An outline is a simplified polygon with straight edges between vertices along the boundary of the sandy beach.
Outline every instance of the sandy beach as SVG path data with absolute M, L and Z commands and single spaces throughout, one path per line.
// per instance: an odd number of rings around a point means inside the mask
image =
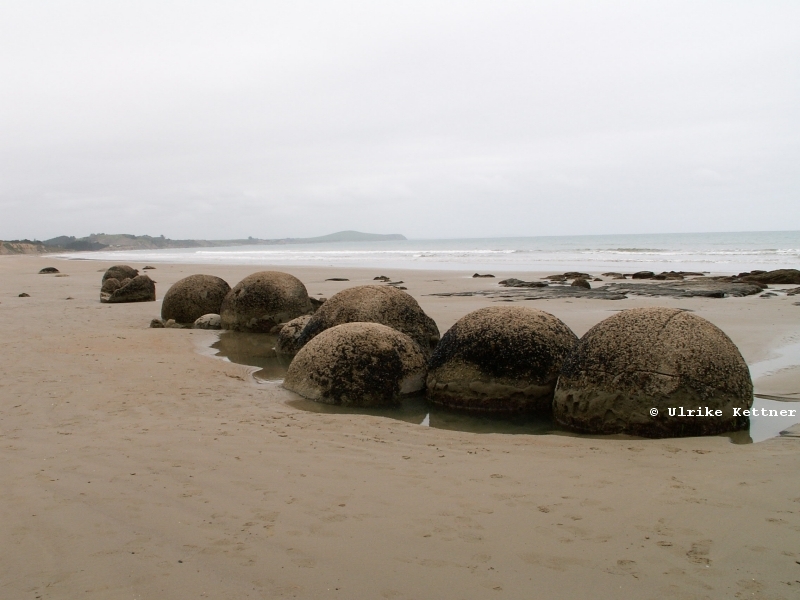
M 422 598 L 800 598 L 800 428 L 758 444 L 735 444 L 726 436 L 654 440 L 560 435 L 479 434 L 431 428 L 382 417 L 308 413 L 286 403 L 298 398 L 278 385 L 254 381 L 253 369 L 212 357 L 217 332 L 149 328 L 171 283 L 193 273 L 218 275 L 233 285 L 248 274 L 271 267 L 156 264 L 150 275 L 157 283 L 158 302 L 112 305 L 99 303 L 100 274 L 113 263 L 63 260 L 37 256 L 0 256 L 0 330 L 4 344 L 0 365 L 0 598 L 172 599 L 311 598 L 417 599 Z M 798 296 L 767 298 L 631 298 L 624 300 L 553 299 L 519 302 L 557 315 L 579 336 L 615 311 L 640 305 L 688 308 L 726 331 L 750 365 L 778 356 L 782 347 L 800 343 Z M 384 274 L 402 282 L 443 332 L 466 313 L 497 301 L 486 297 L 436 297 L 431 293 L 488 289 L 496 280 L 470 278 L 472 272 L 278 267 L 302 280 L 311 295 L 326 296 Z M 798 398 L 800 366 L 755 380 L 756 393 Z M 65 277 L 36 274 L 44 266 L 56 266 Z M 517 273 L 523 280 L 545 274 Z

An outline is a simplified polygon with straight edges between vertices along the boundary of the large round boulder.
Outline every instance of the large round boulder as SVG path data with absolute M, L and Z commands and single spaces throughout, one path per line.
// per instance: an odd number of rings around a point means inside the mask
M 735 344 L 719 328 L 702 318 L 683 310 L 657 307 L 625 310 L 601 322 L 586 333 L 564 363 L 555 394 L 553 409 L 556 422 L 574 430 L 591 433 L 624 433 L 649 437 L 672 437 L 714 434 L 746 428 L 750 420 L 740 412 L 751 407 L 753 400 L 753 387 L 748 368 Z
M 345 289 L 335 294 L 319 307 L 297 338 L 296 347 L 302 347 L 320 333 L 332 327 L 346 323 L 357 322 L 369 322 L 383 324 L 407 335 L 418 344 L 425 355 L 429 356 L 432 349 L 438 343 L 440 335 L 437 325 L 422 309 L 417 302 L 410 294 L 390 286 L 366 285 Z
M 106 280 L 111 278 L 116 279 L 121 282 L 125 279 L 134 279 L 138 274 L 138 270 L 126 265 L 115 265 L 106 270 L 102 278 L 102 282 L 105 282 Z
M 443 335 L 430 360 L 427 381 L 427 395 L 432 402 L 452 408 L 489 413 L 535 412 L 550 413 L 553 394 L 563 361 L 577 342 L 575 334 L 558 318 L 546 312 L 532 308 L 503 306 L 483 308 L 470 313 L 460 319 Z
M 330 404 L 366 407 L 384 407 L 398 405 L 402 396 L 422 390 L 425 382 L 426 360 L 417 343 L 404 334 L 387 326 L 375 323 L 356 322 L 339 325 L 323 331 L 300 350 L 290 364 L 284 382 L 284 387 L 314 401 Z
M 230 288 L 227 282 L 216 276 L 198 274 L 186 277 L 173 284 L 163 297 L 161 312 L 161 318 L 165 320 L 173 319 L 177 322 L 186 324 L 193 323 L 199 318 L 207 314 L 219 314 L 222 303 Z
M 263 333 L 267 333 L 278 324 L 284 323 L 313 310 L 305 287 L 299 279 L 287 273 L 272 271 L 262 271 L 246 277 L 227 293 L 220 309 L 220 313 L 223 329 Z

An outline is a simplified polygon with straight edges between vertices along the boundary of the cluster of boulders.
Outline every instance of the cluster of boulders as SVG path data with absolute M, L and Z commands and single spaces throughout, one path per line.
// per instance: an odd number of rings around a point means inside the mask
M 255 333 L 277 333 L 284 324 L 302 315 L 311 314 L 320 303 L 310 298 L 302 282 L 290 274 L 273 271 L 261 271 L 247 277 L 231 288 L 227 282 L 216 276 L 200 274 L 189 276 L 178 281 L 168 290 L 163 299 L 160 319 L 153 319 L 151 327 L 211 329 L 223 329 Z
M 537 413 L 551 416 L 565 428 L 588 433 L 623 433 L 651 437 L 706 435 L 746 428 L 750 421 L 741 413 L 752 405 L 752 384 L 747 366 L 735 345 L 721 330 L 698 316 L 678 309 L 650 308 L 625 310 L 597 325 L 579 340 L 563 322 L 542 310 L 517 307 L 487 307 L 468 314 L 446 332 L 427 360 L 423 346 L 410 335 L 377 323 L 349 322 L 328 327 L 301 346 L 290 366 L 283 386 L 309 399 L 325 403 L 364 406 L 394 406 L 406 394 L 424 389 L 429 401 L 446 407 L 483 414 Z M 307 329 L 317 316 L 311 316 L 299 330 Z
M 101 302 L 108 303 L 121 303 L 155 301 L 156 297 L 155 282 L 146 275 L 139 275 L 138 270 L 126 265 L 115 265 L 106 270 L 103 276 L 100 297 Z
M 625 310 L 603 321 L 579 339 L 559 318 L 538 309 L 510 306 L 481 308 L 464 316 L 440 338 L 438 327 L 412 296 L 394 286 L 367 285 L 344 289 L 315 309 L 302 282 L 287 273 L 265 271 L 248 276 L 231 289 L 225 281 L 209 275 L 193 275 L 174 284 L 164 297 L 161 324 L 167 326 L 190 326 L 277 334 L 276 352 L 292 359 L 283 386 L 309 399 L 330 404 L 369 407 L 397 406 L 405 395 L 425 391 L 430 402 L 457 410 L 496 415 L 527 413 L 552 415 L 556 422 L 572 430 L 593 433 L 623 433 L 653 437 L 713 434 L 747 427 L 749 419 L 741 413 L 752 405 L 752 385 L 748 368 L 734 343 L 720 330 L 702 318 L 680 309 L 648 308 Z

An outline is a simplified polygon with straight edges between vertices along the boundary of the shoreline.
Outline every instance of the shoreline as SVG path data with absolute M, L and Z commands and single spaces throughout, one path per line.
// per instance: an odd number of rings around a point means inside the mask
M 796 592 L 800 514 L 793 474 L 800 466 L 800 437 L 785 436 L 739 446 L 717 437 L 650 440 L 464 433 L 371 416 L 309 413 L 286 404 L 296 396 L 278 386 L 251 383 L 247 367 L 198 353 L 214 332 L 147 328 L 160 311 L 160 302 L 110 305 L 99 304 L 100 272 L 113 262 L 58 261 L 63 277 L 36 274 L 47 257 L 0 256 L 0 329 L 4 337 L 0 409 L 0 588 L 9 597 L 164 597 L 329 597 L 335 590 L 346 598 L 493 597 L 592 597 L 603 598 L 685 595 L 728 597 L 755 592 L 771 598 Z M 623 300 L 552 299 L 519 302 L 557 315 L 579 335 L 614 311 L 635 306 L 687 307 L 717 325 L 733 339 L 749 364 L 766 359 L 780 346 L 800 340 L 799 308 L 788 297 L 750 298 L 630 298 Z M 434 297 L 436 291 L 479 289 L 489 284 L 464 272 L 274 266 L 301 278 L 311 295 L 329 295 L 384 274 L 403 283 L 444 333 L 460 316 L 494 301 L 481 297 Z M 159 301 L 173 282 L 195 272 L 219 275 L 232 285 L 263 266 L 157 264 L 152 272 Z M 800 389 L 797 369 L 759 379 L 759 390 L 776 395 Z

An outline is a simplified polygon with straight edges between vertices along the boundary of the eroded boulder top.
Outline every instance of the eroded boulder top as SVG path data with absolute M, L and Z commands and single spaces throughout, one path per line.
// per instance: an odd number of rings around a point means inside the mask
M 274 271 L 262 271 L 246 277 L 230 290 L 224 298 L 220 311 L 223 329 L 266 333 L 280 323 L 284 323 L 304 314 L 310 313 L 313 309 L 305 286 L 299 279 L 287 273 Z
M 126 279 L 132 279 L 138 275 L 138 270 L 126 265 L 114 265 L 106 270 L 102 278 L 102 282 L 104 282 L 108 279 L 113 278 L 121 282 Z
M 303 346 L 323 331 L 335 326 L 352 322 L 366 322 L 379 323 L 393 328 L 407 335 L 420 345 L 422 351 L 427 357 L 440 338 L 438 326 L 422 309 L 413 297 L 402 290 L 389 286 L 365 285 L 346 289 L 331 296 L 313 315 L 298 338 L 298 346 Z

